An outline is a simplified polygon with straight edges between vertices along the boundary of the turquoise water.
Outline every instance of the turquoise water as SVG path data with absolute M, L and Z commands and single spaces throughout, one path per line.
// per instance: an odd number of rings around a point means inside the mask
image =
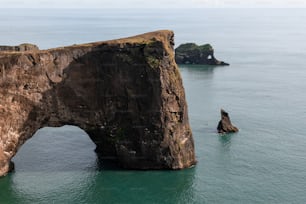
M 171 29 L 175 31 L 177 44 L 189 41 L 212 44 L 217 58 L 230 63 L 230 67 L 192 66 L 180 66 L 189 107 L 189 115 L 196 145 L 197 167 L 182 171 L 129 171 L 110 169 L 104 164 L 99 163 L 94 151 L 94 145 L 83 131 L 76 127 L 48 128 L 38 131 L 35 136 L 24 145 L 15 158 L 16 171 L 0 179 L 0 203 L 165 203 L 306 203 L 306 143 L 304 129 L 306 122 L 306 98 L 305 94 L 306 82 L 306 23 L 306 9 L 203 9 L 197 10 L 79 10 L 72 11 L 62 10 L 27 11 L 0 10 L 0 44 L 18 44 L 24 42 L 33 42 L 44 48 L 87 42 L 117 38 L 159 29 Z M 240 133 L 221 136 L 216 133 L 215 129 L 219 119 L 220 107 L 229 112 L 233 123 L 240 128 Z

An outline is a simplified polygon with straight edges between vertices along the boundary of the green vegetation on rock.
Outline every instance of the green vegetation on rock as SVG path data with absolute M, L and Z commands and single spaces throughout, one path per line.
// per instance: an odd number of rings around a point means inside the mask
M 199 46 L 197 44 L 193 43 L 184 43 L 186 44 L 182 44 L 175 50 L 177 53 L 184 52 L 196 51 L 203 52 L 209 52 L 213 51 L 213 47 L 209 44 L 206 44 Z
M 218 65 L 229 65 L 229 64 L 222 61 L 217 60 L 214 56 L 214 51 L 213 47 L 209 44 L 206 44 L 198 46 L 197 44 L 193 43 L 186 43 L 181 45 L 175 49 L 175 57 L 176 63 L 181 64 L 197 64 Z

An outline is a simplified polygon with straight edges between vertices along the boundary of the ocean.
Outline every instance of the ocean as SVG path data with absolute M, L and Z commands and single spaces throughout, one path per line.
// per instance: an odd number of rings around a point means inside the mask
M 306 122 L 306 26 L 306 9 L 122 9 L 70 10 L 0 9 L 0 45 L 15 45 L 26 42 L 37 44 L 41 49 L 120 38 L 161 29 L 169 29 L 175 32 L 176 45 L 187 42 L 194 42 L 198 44 L 210 43 L 214 48 L 216 58 L 231 64 L 225 67 L 194 65 L 179 65 L 185 89 L 189 110 L 189 118 L 193 133 L 198 163 L 194 168 L 177 171 L 134 171 L 108 168 L 104 164 L 100 164 L 94 151 L 95 146 L 83 130 L 77 127 L 69 126 L 41 129 L 22 147 L 13 160 L 15 164 L 15 171 L 0 179 L 0 204 L 63 203 L 67 204 L 130 203 L 163 203 L 167 204 L 240 203 L 306 203 L 306 135 L 304 129 Z M 222 108 L 229 112 L 232 121 L 240 130 L 237 134 L 219 135 L 216 130 Z

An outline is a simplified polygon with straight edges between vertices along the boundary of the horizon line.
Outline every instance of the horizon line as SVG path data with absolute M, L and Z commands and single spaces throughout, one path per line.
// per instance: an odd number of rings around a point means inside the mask
M 120 7 L 73 7 L 26 7 L 2 7 L 0 9 L 4 10 L 2 9 L 69 9 L 73 10 L 76 9 L 80 10 L 89 9 L 97 10 L 100 9 L 118 9 L 122 10 L 131 9 L 152 9 L 169 10 L 169 8 L 167 7 L 124 7 L 126 8 Z M 269 7 L 259 6 L 246 7 L 240 6 L 242 7 L 228 6 L 222 6 L 202 7 L 189 7 L 185 8 L 181 7 L 173 7 L 170 9 L 180 9 L 184 10 L 191 9 L 306 9 L 306 5 L 302 7 L 301 6 L 291 7 L 279 6 L 277 7 L 273 6 Z

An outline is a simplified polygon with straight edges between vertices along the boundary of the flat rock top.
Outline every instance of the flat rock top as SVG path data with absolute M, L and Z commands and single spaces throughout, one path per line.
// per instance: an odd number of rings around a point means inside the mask
M 22 44 L 15 46 L 0 45 L 0 52 L 18 52 L 31 51 L 35 51 L 39 50 L 38 46 L 33 44 L 25 43 L 23 44 Z
M 52 51 L 60 51 L 64 49 L 67 50 L 80 49 L 85 48 L 89 48 L 98 46 L 103 45 L 116 45 L 135 44 L 142 43 L 140 44 L 145 44 L 156 41 L 165 42 L 170 41 L 168 40 L 172 37 L 169 36 L 174 36 L 174 35 L 173 31 L 169 30 L 160 30 L 158 31 L 150 32 L 130 37 L 117 39 L 113 40 L 102 41 L 80 44 L 79 44 L 48 49 L 44 50 L 39 50 L 37 46 L 32 44 L 27 43 L 19 45 L 20 46 L 1 46 L 0 44 L 0 55 L 4 55 L 15 54 L 25 52 L 27 52 L 44 53 Z M 165 49 L 171 53 L 173 53 L 169 51 L 174 47 L 165 47 Z M 174 45 L 174 41 L 172 38 L 172 42 L 169 43 L 173 46 Z

